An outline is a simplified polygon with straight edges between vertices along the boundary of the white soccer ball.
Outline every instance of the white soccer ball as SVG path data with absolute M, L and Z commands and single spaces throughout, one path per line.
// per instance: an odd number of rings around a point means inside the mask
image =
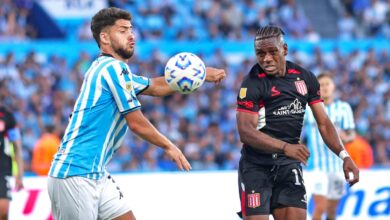
M 186 52 L 182 52 L 175 55 L 169 59 L 165 67 L 165 79 L 168 84 L 173 90 L 177 91 L 182 94 L 189 94 L 195 91 L 204 83 L 206 76 L 206 70 L 205 65 L 201 59 L 194 54 Z

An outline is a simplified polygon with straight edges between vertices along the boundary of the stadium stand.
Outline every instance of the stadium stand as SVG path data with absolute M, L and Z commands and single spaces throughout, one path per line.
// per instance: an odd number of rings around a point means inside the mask
M 180 51 L 191 51 L 201 56 L 206 64 L 226 68 L 228 77 L 218 90 L 205 86 L 195 93 L 188 96 L 177 94 L 161 99 L 140 97 L 144 113 L 162 132 L 166 134 L 180 146 L 195 170 L 237 169 L 241 146 L 235 125 L 236 94 L 241 82 L 253 63 L 253 35 L 258 26 L 270 23 L 281 24 L 291 37 L 286 40 L 290 46 L 289 58 L 307 67 L 316 74 L 324 70 L 331 71 L 339 89 L 338 97 L 350 103 L 354 111 L 358 133 L 371 143 L 374 153 L 374 166 L 390 166 L 390 44 L 386 38 L 390 36 L 389 1 L 339 1 L 338 38 L 326 39 L 316 31 L 298 1 L 259 1 L 249 0 L 235 1 L 189 0 L 153 1 L 119 1 L 108 1 L 107 5 L 124 8 L 132 12 L 138 40 L 135 55 L 131 60 L 131 67 L 134 72 L 147 76 L 161 75 L 166 61 L 173 54 Z M 59 136 L 63 133 L 86 69 L 92 59 L 96 57 L 97 48 L 89 31 L 89 20 L 78 18 L 57 20 L 51 17 L 60 30 L 67 31 L 61 40 L 39 40 L 39 27 L 30 25 L 26 16 L 32 8 L 33 1 L 20 1 L 3 1 L 0 5 L 0 58 L 0 96 L 4 97 L 4 102 L 14 110 L 23 133 L 24 158 L 27 162 L 25 169 L 31 172 L 32 151 L 46 125 L 54 123 Z M 108 169 L 112 171 L 159 171 L 176 170 L 175 166 L 156 148 L 129 134 Z M 376 20 L 369 17 L 379 13 L 380 17 Z

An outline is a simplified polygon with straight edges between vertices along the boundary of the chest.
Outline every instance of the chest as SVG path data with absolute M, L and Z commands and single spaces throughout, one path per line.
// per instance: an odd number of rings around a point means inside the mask
M 262 91 L 264 104 L 269 107 L 277 108 L 282 110 L 291 109 L 299 110 L 305 108 L 309 95 L 308 86 L 306 82 L 302 77 L 298 76 L 288 76 L 281 78 L 272 78 L 267 81 Z

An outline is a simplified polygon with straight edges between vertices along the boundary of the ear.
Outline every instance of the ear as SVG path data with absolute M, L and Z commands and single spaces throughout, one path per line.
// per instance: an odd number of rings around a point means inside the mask
M 285 57 L 288 53 L 288 45 L 285 43 L 284 42 L 283 48 L 284 52 L 284 55 Z
M 100 36 L 100 40 L 101 44 L 107 45 L 110 44 L 110 38 L 108 33 L 106 32 L 101 32 L 99 36 Z

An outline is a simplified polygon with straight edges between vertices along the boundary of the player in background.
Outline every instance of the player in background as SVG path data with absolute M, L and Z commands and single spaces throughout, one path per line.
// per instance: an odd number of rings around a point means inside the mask
M 306 112 L 305 119 L 305 135 L 307 139 L 307 143 L 311 156 L 308 161 L 307 169 L 315 172 L 317 177 L 311 180 L 314 184 L 313 190 L 314 204 L 313 220 L 320 220 L 323 214 L 326 214 L 326 220 L 332 220 L 336 219 L 336 209 L 340 199 L 346 191 L 346 186 L 343 173 L 343 161 L 331 152 L 320 135 L 315 118 L 310 109 Z M 324 101 L 326 113 L 336 128 L 341 139 L 344 144 L 348 143 L 354 140 L 355 136 L 355 126 L 352 109 L 348 103 L 335 98 L 335 84 L 330 74 L 325 72 L 320 74 L 317 78 L 320 84 L 320 89 L 321 97 Z
M 240 139 L 243 143 L 241 159 L 239 166 L 239 188 L 241 203 L 241 215 L 246 220 L 267 220 L 271 213 L 275 220 L 305 220 L 307 207 L 306 192 L 303 180 L 301 163 L 306 164 L 309 157 L 309 152 L 306 146 L 299 143 L 307 103 L 313 112 L 321 134 L 327 145 L 334 153 L 344 159 L 343 168 L 346 180 L 352 185 L 359 181 L 359 170 L 346 152 L 334 126 L 326 114 L 319 91 L 320 87 L 314 74 L 292 62 L 286 61 L 285 57 L 288 52 L 288 47 L 283 38 L 284 33 L 278 26 L 266 26 L 259 29 L 255 36 L 254 47 L 257 61 L 243 81 L 237 99 L 237 123 Z M 350 180 L 350 172 L 354 174 Z
M 143 114 L 141 110 L 141 105 L 136 95 L 164 96 L 174 93 L 163 77 L 149 78 L 133 74 L 128 65 L 128 60 L 133 55 L 136 41 L 133 31 L 130 12 L 117 8 L 107 8 L 101 10 L 93 16 L 91 24 L 92 33 L 100 49 L 100 56 L 94 61 L 86 72 L 82 87 L 58 151 L 54 157 L 48 177 L 48 190 L 53 212 L 54 219 L 59 220 L 113 219 L 120 220 L 134 220 L 135 218 L 127 199 L 132 197 L 124 194 L 106 170 L 106 166 L 120 146 L 128 128 L 135 134 L 154 145 L 161 147 L 165 152 L 177 165 L 182 170 L 190 170 L 191 166 L 178 147 L 173 144 L 169 139 L 159 132 Z M 206 72 L 206 82 L 220 82 L 226 75 L 224 70 L 207 67 Z
M 15 189 L 18 191 L 23 188 L 23 165 L 21 143 L 21 137 L 20 132 L 17 126 L 16 120 L 11 112 L 3 106 L 0 105 L 0 220 L 8 220 L 9 205 L 11 198 L 11 187 L 9 181 L 12 175 L 12 162 L 11 153 L 13 148 L 16 163 L 18 167 L 18 171 L 15 177 Z

